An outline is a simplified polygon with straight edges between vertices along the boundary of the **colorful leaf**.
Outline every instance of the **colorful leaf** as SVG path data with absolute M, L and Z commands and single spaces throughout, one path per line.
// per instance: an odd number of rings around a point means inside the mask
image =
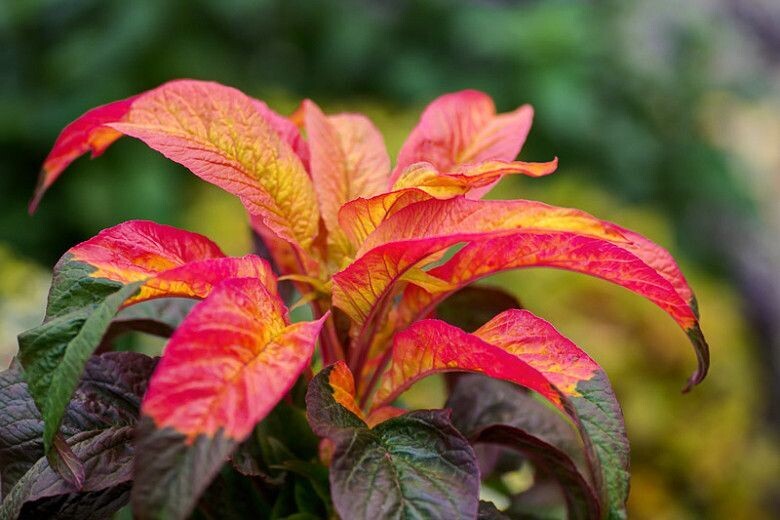
M 430 200 L 406 206 L 381 224 L 367 239 L 358 252 L 358 258 L 345 269 L 334 275 L 333 303 L 345 311 L 360 330 L 372 318 L 378 305 L 407 270 L 418 266 L 428 257 L 460 242 L 485 239 L 495 234 L 505 234 L 518 228 L 547 229 L 584 233 L 617 241 L 623 240 L 621 234 L 613 226 L 578 210 L 554 207 L 531 201 L 473 201 L 461 197 L 445 200 Z
M 165 354 L 154 375 L 143 404 L 143 413 L 154 420 L 157 428 L 171 427 L 191 440 L 200 435 L 213 436 L 219 429 L 229 438 L 242 440 L 290 388 L 309 361 L 322 321 L 289 324 L 283 302 L 256 279 L 246 278 L 225 281 L 189 314 L 166 347 Z
M 522 231 L 471 243 L 460 250 L 446 263 L 430 270 L 429 274 L 457 287 L 461 287 L 481 278 L 507 269 L 545 266 L 569 270 L 597 277 L 624 287 L 648 299 L 666 312 L 688 333 L 697 355 L 699 366 L 689 380 L 687 389 L 701 381 L 706 374 L 709 362 L 708 347 L 702 335 L 698 321 L 690 300 L 686 301 L 669 281 L 669 276 L 664 276 L 633 253 L 637 248 L 633 245 L 618 244 L 587 236 L 562 232 L 553 233 L 532 231 L 528 232 Z M 428 313 L 441 301 L 447 297 L 447 293 L 430 293 L 418 287 L 408 286 L 405 292 L 399 312 L 405 322 L 409 322 Z
M 408 205 L 433 198 L 444 199 L 466 194 L 490 186 L 506 175 L 515 174 L 538 176 L 550 174 L 557 168 L 557 159 L 547 163 L 500 162 L 494 161 L 480 164 L 459 166 L 448 172 L 442 173 L 429 163 L 416 163 L 408 167 L 396 182 L 392 191 L 369 198 L 358 198 L 342 206 L 339 212 L 339 222 L 347 236 L 355 247 L 360 247 L 371 233 L 385 220 Z
M 70 249 L 55 268 L 55 275 L 62 279 L 68 276 L 67 272 L 90 269 L 89 278 L 104 279 L 125 284 L 138 281 L 144 282 L 139 293 L 129 304 L 159 297 L 181 297 L 204 298 L 214 285 L 225 279 L 241 277 L 255 277 L 261 280 L 272 292 L 276 292 L 276 279 L 268 263 L 253 255 L 237 258 L 226 258 L 218 246 L 202 235 L 147 221 L 127 221 L 102 231 L 94 237 Z M 71 284 L 56 283 L 58 290 L 71 293 Z
M 419 189 L 413 188 L 408 188 L 401 190 L 393 191 L 370 198 L 358 198 L 343 205 L 339 211 L 338 217 L 340 225 L 356 249 L 360 247 L 371 233 L 385 220 L 401 209 L 411 204 L 431 199 L 431 195 Z
M 688 334 L 694 346 L 699 366 L 688 382 L 688 388 L 704 379 L 709 362 L 708 348 L 700 329 L 694 309 L 695 302 L 684 278 L 665 250 L 634 233 L 624 234 L 622 228 L 595 218 L 582 211 L 555 207 L 533 201 L 472 201 L 461 197 L 444 200 L 429 200 L 409 205 L 396 212 L 371 233 L 358 251 L 358 258 L 348 267 L 334 276 L 334 304 L 344 310 L 357 323 L 357 330 L 363 330 L 406 270 L 418 267 L 431 255 L 461 242 L 468 244 L 444 265 L 429 270 L 428 274 L 456 287 L 461 287 L 479 278 L 505 269 L 536 266 L 555 267 L 597 276 L 627 288 L 647 298 L 668 313 Z M 403 301 L 401 314 L 407 316 L 406 324 L 431 311 L 435 303 L 447 296 L 448 291 L 439 291 L 434 295 L 421 288 L 409 287 Z
M 55 145 L 54 158 L 65 156 L 69 160 L 56 162 L 45 172 L 37 198 L 75 157 L 94 145 L 79 128 L 86 126 L 93 133 L 110 135 L 111 139 L 101 139 L 101 151 L 117 137 L 117 132 L 139 139 L 168 158 L 183 165 L 200 177 L 239 197 L 251 215 L 258 216 L 277 235 L 306 250 L 317 234 L 319 217 L 313 186 L 301 161 L 288 143 L 280 137 L 273 125 L 266 120 L 267 108 L 237 90 L 216 83 L 190 80 L 176 80 L 127 100 L 123 105 L 108 105 L 114 109 L 99 111 L 100 117 L 93 117 L 89 112 L 66 129 L 59 145 Z
M 227 280 L 216 287 L 206 299 L 195 307 L 173 335 L 151 380 L 142 407 L 144 418 L 143 432 L 139 437 L 139 457 L 136 464 L 137 475 L 143 484 L 133 489 L 133 503 L 141 515 L 169 515 L 175 518 L 186 517 L 213 476 L 236 445 L 247 437 L 255 426 L 289 390 L 310 361 L 316 339 L 325 317 L 317 321 L 289 324 L 283 303 L 258 280 L 249 278 Z
M 306 407 L 308 420 L 314 432 L 321 437 L 331 437 L 342 431 L 357 428 L 366 427 L 365 417 L 355 400 L 355 382 L 352 374 L 344 361 L 340 361 L 323 369 L 310 381 L 306 399 Z
M 444 95 L 432 102 L 424 111 L 418 124 L 409 136 L 399 153 L 398 161 L 391 180 L 393 184 L 409 165 L 419 162 L 430 162 L 440 171 L 446 172 L 459 165 L 480 163 L 487 161 L 512 161 L 517 157 L 531 127 L 533 111 L 529 105 L 525 105 L 510 113 L 497 115 L 492 99 L 485 94 L 474 90 L 466 90 Z M 489 190 L 488 186 L 478 190 L 477 197 Z
M 168 158 L 183 165 L 200 177 L 239 197 L 251 215 L 259 215 L 268 227 L 281 237 L 307 250 L 318 231 L 317 202 L 311 182 L 301 162 L 287 143 L 283 142 L 258 111 L 252 100 L 237 90 L 214 83 L 187 80 L 170 82 L 137 98 L 123 122 L 108 125 L 124 134 L 139 139 Z
M 377 194 L 385 189 L 390 171 L 390 161 L 381 135 L 372 123 L 364 116 L 357 114 L 342 114 L 326 117 L 315 103 L 307 100 L 303 103 L 304 118 L 311 154 L 311 171 L 320 206 L 321 214 L 328 232 L 328 244 L 331 256 L 338 265 L 344 257 L 352 253 L 350 244 L 338 222 L 339 208 L 345 203 L 359 197 L 369 197 Z
M 265 102 L 259 100 L 253 99 L 254 105 L 270 126 L 278 135 L 283 141 L 290 145 L 293 150 L 301 161 L 307 171 L 309 171 L 310 159 L 310 153 L 308 144 L 301 134 L 296 124 L 286 117 L 282 116 L 269 108 Z
M 513 382 L 537 392 L 563 411 L 564 407 L 559 393 L 541 372 L 522 359 L 473 335 L 438 320 L 422 320 L 395 335 L 389 365 L 381 380 L 380 385 L 373 400 L 375 407 L 389 405 L 415 382 L 432 374 L 451 371 L 466 371 L 486 374 L 492 377 Z
M 621 243 L 628 242 L 616 225 L 598 219 L 581 210 L 551 206 L 537 201 L 521 200 L 501 200 L 477 201 L 457 197 L 442 200 L 433 199 L 406 206 L 387 219 L 367 238 L 358 251 L 358 256 L 380 245 L 411 239 L 440 237 L 456 234 L 474 234 L 476 238 L 486 233 L 522 229 L 556 230 L 590 235 Z

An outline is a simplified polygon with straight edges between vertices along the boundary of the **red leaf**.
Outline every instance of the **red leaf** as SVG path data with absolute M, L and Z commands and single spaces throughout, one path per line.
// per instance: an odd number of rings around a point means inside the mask
M 121 133 L 106 126 L 106 123 L 119 121 L 124 118 L 133 102 L 139 96 L 133 96 L 126 99 L 114 102 L 91 109 L 64 128 L 58 137 L 52 149 L 45 160 L 34 196 L 29 209 L 31 213 L 35 211 L 43 194 L 55 181 L 64 170 L 76 159 L 88 151 L 92 151 L 92 157 L 98 157 L 117 139 L 121 137 Z
M 438 320 L 424 320 L 395 335 L 390 363 L 380 382 L 380 386 L 374 398 L 374 408 L 388 405 L 415 382 L 431 374 L 452 371 L 464 371 L 480 373 L 512 382 L 536 391 L 560 409 L 564 410 L 560 395 L 543 373 L 520 357 L 497 346 L 493 345 L 474 335 Z
M 253 255 L 237 258 L 227 258 L 213 242 L 201 235 L 147 221 L 127 221 L 102 231 L 94 237 L 70 249 L 56 269 L 61 272 L 75 264 L 86 264 L 92 268 L 89 276 L 93 278 L 103 278 L 126 284 L 138 281 L 145 281 L 138 294 L 129 300 L 126 305 L 160 297 L 184 297 L 205 298 L 215 284 L 230 278 L 254 277 L 262 281 L 272 294 L 276 294 L 276 279 L 267 262 Z
M 569 270 L 601 278 L 626 288 L 648 299 L 669 314 L 686 332 L 693 343 L 699 366 L 690 379 L 686 389 L 705 378 L 709 363 L 708 347 L 701 332 L 697 317 L 691 304 L 692 298 L 686 301 L 680 293 L 693 295 L 690 289 L 678 292 L 670 280 L 670 271 L 660 272 L 636 255 L 637 245 L 616 244 L 596 238 L 562 232 L 522 231 L 471 243 L 456 253 L 447 263 L 431 270 L 429 274 L 459 288 L 481 278 L 508 269 L 531 267 L 551 267 Z M 426 315 L 452 292 L 430 293 L 421 288 L 409 285 L 406 289 L 399 309 L 400 325 Z M 661 249 L 645 239 L 644 252 Z M 685 282 L 680 273 L 675 280 Z
M 402 147 L 391 181 L 395 182 L 406 167 L 417 162 L 429 162 L 442 172 L 448 172 L 455 166 L 494 160 L 501 161 L 512 161 L 517 157 L 530 129 L 534 111 L 529 105 L 525 105 L 510 113 L 497 115 L 493 101 L 485 94 L 472 89 L 440 96 L 425 109 L 418 124 Z M 477 198 L 489 190 L 490 185 L 475 191 L 472 195 Z
M 240 441 L 248 436 L 255 424 L 263 418 L 289 390 L 310 361 L 318 334 L 325 317 L 317 321 L 289 324 L 283 302 L 256 279 L 246 278 L 224 281 L 207 298 L 196 306 L 173 335 L 150 381 L 142 406 L 142 412 L 153 419 L 158 429 L 170 427 L 192 440 L 199 435 L 213 436 L 219 431 L 229 438 Z

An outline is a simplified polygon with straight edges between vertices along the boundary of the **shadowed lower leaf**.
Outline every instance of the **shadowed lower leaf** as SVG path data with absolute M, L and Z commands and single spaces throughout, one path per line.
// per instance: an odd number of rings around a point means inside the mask
M 480 501 L 479 506 L 477 520 L 509 520 L 509 517 L 505 515 L 500 511 L 496 507 L 493 503 L 484 501 Z
M 509 309 L 518 309 L 522 308 L 520 301 L 513 295 L 496 287 L 486 286 L 468 286 L 456 292 L 437 307 L 435 311 L 436 317 L 446 322 L 459 327 L 468 332 L 472 332 L 482 326 L 500 313 Z
M 547 475 L 560 485 L 571 519 L 599 519 L 601 510 L 598 493 L 594 488 L 586 460 L 587 454 L 575 428 L 557 412 L 536 399 L 525 390 L 509 383 L 472 374 L 461 376 L 446 405 L 453 409 L 453 424 L 474 443 L 485 443 L 503 446 L 518 451 L 534 464 L 536 476 Z
M 46 422 L 43 435 L 44 443 L 48 452 L 58 431 L 62 417 L 80 378 L 87 360 L 99 345 L 113 318 L 125 300 L 138 291 L 140 283 L 134 283 L 125 286 L 109 296 L 101 303 L 65 314 L 46 322 L 41 326 L 24 333 L 19 337 L 20 349 L 20 358 L 25 369 L 25 376 L 30 386 L 30 390 Z
M 479 474 L 474 453 L 467 441 L 450 425 L 447 411 L 416 411 L 384 422 L 371 429 L 361 428 L 338 434 L 334 439 L 336 447 L 330 469 L 331 488 L 336 509 L 343 518 L 427 519 L 434 518 L 471 519 L 476 515 Z
M 467 519 L 476 517 L 479 482 L 479 471 L 474 453 L 469 444 L 449 422 L 449 412 L 441 410 L 413 412 L 388 419 L 371 428 L 364 421 L 354 399 L 354 381 L 351 373 L 343 362 L 325 368 L 311 381 L 306 400 L 309 420 L 315 432 L 326 437 L 335 444 L 330 470 L 331 493 L 337 511 L 342 518 L 424 519 L 433 518 Z
M 149 376 L 156 361 L 138 353 L 108 353 L 93 357 L 87 362 L 85 373 L 63 418 L 62 435 L 69 449 L 84 468 L 84 479 L 78 488 L 66 481 L 50 466 L 45 454 L 42 438 L 44 423 L 29 394 L 18 366 L 0 373 L 0 402 L 4 407 L 0 417 L 0 479 L 3 485 L 0 518 L 14 518 L 20 514 L 25 518 L 43 518 L 55 512 L 65 518 L 103 518 L 127 502 L 132 473 L 134 427 L 140 403 Z

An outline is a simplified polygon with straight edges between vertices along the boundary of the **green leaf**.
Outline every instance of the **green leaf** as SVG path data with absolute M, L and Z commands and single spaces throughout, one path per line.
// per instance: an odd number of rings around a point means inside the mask
M 342 518 L 423 519 L 435 518 L 472 519 L 477 515 L 479 487 L 479 470 L 474 452 L 468 442 L 450 423 L 448 411 L 436 410 L 412 412 L 383 422 L 371 429 L 356 413 L 361 413 L 354 401 L 354 381 L 345 364 L 337 363 L 322 370 L 310 382 L 306 398 L 308 419 L 315 432 L 328 438 L 336 445 L 330 468 L 330 488 L 335 509 Z
M 345 518 L 427 519 L 433 518 L 472 519 L 476 516 L 478 503 L 479 473 L 474 453 L 470 445 L 450 423 L 448 411 L 417 411 L 384 422 L 372 429 L 362 428 L 337 435 L 330 477 L 333 500 L 339 514 Z
M 578 383 L 576 389 L 581 396 L 570 398 L 584 428 L 588 434 L 599 459 L 604 489 L 608 498 L 610 520 L 621 520 L 627 518 L 626 503 L 629 494 L 630 472 L 630 451 L 622 411 L 605 373 L 601 372 L 589 380 Z
M 228 464 L 224 464 L 218 476 L 212 482 L 200 498 L 196 509 L 191 518 L 195 520 L 243 520 L 249 518 L 269 518 L 271 510 L 271 504 L 268 497 L 269 489 L 265 487 L 255 479 L 247 478 Z
M 318 455 L 318 439 L 307 422 L 306 413 L 301 409 L 281 401 L 257 426 L 258 434 L 268 438 L 274 438 L 281 442 L 289 452 L 293 454 L 295 459 L 308 460 Z M 284 461 L 275 461 L 279 463 Z
M 20 357 L 32 396 L 42 413 L 45 423 L 43 436 L 46 452 L 50 451 L 63 416 L 83 372 L 86 362 L 100 343 L 113 318 L 125 300 L 137 292 L 140 282 L 121 287 L 99 303 L 92 302 L 88 306 L 74 310 L 47 320 L 44 324 L 19 335 Z M 50 308 L 54 301 L 57 311 L 64 311 L 63 295 L 54 292 L 50 296 Z M 90 299 L 80 292 L 79 301 Z M 82 290 L 83 285 L 79 285 L 77 289 Z
M 310 462 L 295 460 L 284 462 L 280 467 L 290 472 L 305 478 L 310 482 L 314 490 L 326 506 L 330 517 L 332 510 L 332 502 L 330 497 L 329 480 L 329 472 L 327 467 L 317 462 Z
M 294 495 L 296 507 L 300 513 L 307 513 L 317 517 L 321 517 L 326 513 L 325 508 L 318 494 L 309 480 L 304 478 L 296 477 L 294 480 Z
M 239 445 L 230 458 L 235 469 L 246 476 L 259 477 L 268 483 L 278 485 L 283 483 L 285 466 L 289 463 L 307 461 L 317 457 L 319 440 L 313 433 L 302 410 L 281 401 L 267 417 L 256 426 L 251 436 Z
M 104 278 L 97 278 L 90 275 L 95 271 L 95 267 L 83 262 L 75 260 L 71 253 L 66 253 L 55 266 L 51 288 L 48 297 L 45 321 L 70 313 L 74 310 L 98 304 L 121 288 L 124 284 Z
M 268 454 L 272 453 L 271 446 L 258 433 L 256 428 L 252 435 L 240 444 L 232 454 L 230 458 L 231 463 L 234 469 L 244 476 L 253 477 L 258 477 L 268 484 L 279 485 L 283 483 L 285 475 L 282 471 L 269 467 L 267 460 Z

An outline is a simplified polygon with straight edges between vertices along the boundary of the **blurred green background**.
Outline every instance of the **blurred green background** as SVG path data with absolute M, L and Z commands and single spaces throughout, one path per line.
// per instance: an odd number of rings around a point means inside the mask
M 634 228 L 669 248 L 680 260 L 699 297 L 704 329 L 712 346 L 713 365 L 710 379 L 688 396 L 678 391 L 694 363 L 684 335 L 659 309 L 624 291 L 573 274 L 535 270 L 502 275 L 498 282 L 511 286 L 529 309 L 549 319 L 606 366 L 623 404 L 633 449 L 631 518 L 773 518 L 780 508 L 780 251 L 780 4 L 772 0 L 717 0 L 633 2 L 458 1 L 148 0 L 4 0 L 0 5 L 0 361 L 5 366 L 15 351 L 15 335 L 40 321 L 52 263 L 70 246 L 123 219 L 146 218 L 207 233 L 232 254 L 251 248 L 240 205 L 134 141 L 120 141 L 98 161 L 79 160 L 47 196 L 35 217 L 25 212 L 41 162 L 62 127 L 90 107 L 133 94 L 177 77 L 209 79 L 233 85 L 288 114 L 302 97 L 312 97 L 328 110 L 358 110 L 368 113 L 383 131 L 393 155 L 426 103 L 442 93 L 468 87 L 490 92 L 502 112 L 527 102 L 537 109 L 534 127 L 521 157 L 526 160 L 561 159 L 560 171 L 549 178 L 505 180 L 494 196 L 534 198 L 555 204 L 576 206 Z

